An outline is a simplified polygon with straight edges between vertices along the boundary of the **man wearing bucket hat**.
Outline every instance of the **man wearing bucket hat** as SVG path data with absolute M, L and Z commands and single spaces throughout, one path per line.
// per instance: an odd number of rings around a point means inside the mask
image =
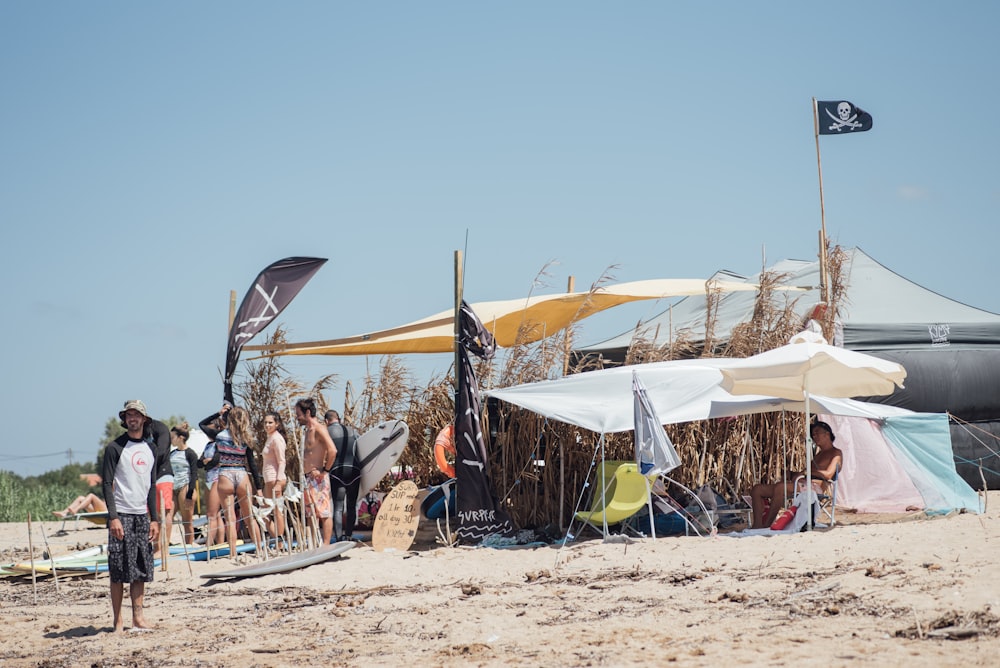
M 149 628 L 143 614 L 144 583 L 153 581 L 154 563 L 152 544 L 159 538 L 159 518 L 157 512 L 155 481 L 158 467 L 150 429 L 151 419 L 144 403 L 139 400 L 127 400 L 119 415 L 127 431 L 106 446 L 102 467 L 104 496 L 108 507 L 109 540 L 108 547 L 108 561 L 115 632 L 124 630 L 121 608 L 124 594 L 124 583 L 129 583 L 132 608 L 133 629 Z

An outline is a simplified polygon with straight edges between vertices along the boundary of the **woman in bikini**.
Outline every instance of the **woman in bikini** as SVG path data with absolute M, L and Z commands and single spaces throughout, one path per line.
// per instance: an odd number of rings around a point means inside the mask
M 235 556 L 236 520 L 234 509 L 238 505 L 241 519 L 249 526 L 250 534 L 257 548 L 257 553 L 261 554 L 260 536 L 259 529 L 252 511 L 252 500 L 254 487 L 251 483 L 251 475 L 258 488 L 262 485 L 257 471 L 252 446 L 252 434 L 248 411 L 238 406 L 232 408 L 228 413 L 227 419 L 228 429 L 219 433 L 215 442 L 217 455 L 219 459 L 219 478 L 217 483 L 220 503 L 225 511 L 231 549 L 230 556 Z M 234 503 L 229 501 L 235 496 Z
M 273 514 L 274 520 L 269 525 L 269 532 L 276 537 L 278 544 L 283 543 L 285 528 L 283 494 L 286 484 L 286 451 L 285 428 L 281 419 L 277 412 L 271 412 L 265 413 L 264 426 L 267 438 L 262 454 L 264 487 L 263 492 L 265 502 L 274 502 Z
M 215 439 L 226 429 L 226 416 L 231 406 L 225 403 L 221 410 L 206 418 L 199 423 L 199 427 L 208 437 L 210 441 L 206 446 L 197 465 L 206 471 L 205 479 L 207 489 L 206 510 L 206 516 L 208 520 L 208 534 L 206 540 L 208 546 L 218 545 L 224 541 L 225 535 L 225 529 L 224 524 L 221 520 L 219 493 L 217 483 L 219 475 L 219 457 L 216 451 Z

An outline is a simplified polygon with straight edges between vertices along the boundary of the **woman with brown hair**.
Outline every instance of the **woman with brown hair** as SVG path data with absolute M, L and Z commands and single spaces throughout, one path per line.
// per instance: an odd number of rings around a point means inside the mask
M 171 466 L 174 472 L 173 490 L 174 500 L 174 507 L 179 509 L 181 516 L 182 540 L 184 544 L 194 544 L 194 532 L 192 523 L 194 506 L 194 500 L 197 484 L 197 456 L 192 449 L 188 448 L 187 443 L 189 436 L 188 424 L 185 422 L 170 429 L 172 449 L 170 453 Z M 165 531 L 169 541 L 172 537 L 172 517 L 168 515 L 165 519 Z
M 279 414 L 274 411 L 268 411 L 264 417 L 264 429 L 268 436 L 262 453 L 262 469 L 264 485 L 263 494 L 265 502 L 274 505 L 273 509 L 274 521 L 269 523 L 269 531 L 277 540 L 277 544 L 284 543 L 285 525 L 283 495 L 287 481 L 286 476 L 286 451 L 285 428 Z
M 254 485 L 259 489 L 263 485 L 256 467 L 252 445 L 253 439 L 248 412 L 244 408 L 237 406 L 228 411 L 227 422 L 228 428 L 218 434 L 215 443 L 219 466 L 219 478 L 217 483 L 220 503 L 226 514 L 231 556 L 235 556 L 236 526 L 236 517 L 233 509 L 238 505 L 241 519 L 246 523 L 259 554 L 261 554 L 261 540 L 258 526 L 252 512 L 252 498 L 254 494 Z

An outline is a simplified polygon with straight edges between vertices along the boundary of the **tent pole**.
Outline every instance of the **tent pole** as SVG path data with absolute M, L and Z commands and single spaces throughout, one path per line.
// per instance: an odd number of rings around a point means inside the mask
M 604 467 L 605 457 L 605 434 L 602 430 L 600 437 L 601 461 L 601 468 L 599 469 L 603 474 L 601 482 L 602 519 L 603 525 L 603 540 L 606 542 L 609 536 L 608 529 L 606 505 L 606 492 L 608 485 L 606 478 L 607 473 Z

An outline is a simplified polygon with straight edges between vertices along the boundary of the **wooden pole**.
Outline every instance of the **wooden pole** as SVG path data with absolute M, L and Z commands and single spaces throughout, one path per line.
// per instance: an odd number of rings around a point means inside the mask
M 565 445 L 562 439 L 559 440 L 559 460 L 560 464 L 559 473 L 560 480 L 559 495 L 559 513 L 560 531 L 566 531 L 563 525 L 565 498 Z M 571 352 L 572 342 L 570 327 L 567 327 L 565 332 L 564 345 L 564 353 L 563 376 L 568 375 L 569 364 L 569 360 Z M 567 285 L 567 293 L 572 293 L 575 289 L 575 277 L 569 275 Z
M 44 526 L 40 524 L 39 526 L 45 548 L 49 555 L 50 564 L 54 580 L 56 593 L 59 594 L 59 584 L 55 559 L 51 549 L 48 543 L 46 534 L 44 530 Z
M 166 531 L 162 530 L 167 524 L 166 519 L 166 515 L 167 511 L 165 507 L 166 501 L 164 494 L 159 490 L 157 490 L 158 509 L 160 513 L 160 520 L 161 531 L 159 533 L 159 550 L 161 554 L 161 572 L 168 572 L 168 556 L 170 537 Z M 171 521 L 171 532 L 173 527 Z M 182 524 L 182 535 L 183 533 L 183 522 Z
M 229 311 L 228 318 L 227 335 L 231 330 L 235 317 L 236 307 L 237 294 L 235 290 L 230 290 Z
M 459 380 L 458 376 L 460 368 L 459 357 L 462 353 L 459 342 L 460 328 L 460 315 L 463 296 L 464 271 L 463 266 L 463 252 L 457 249 L 454 253 L 454 282 L 455 304 L 454 320 L 455 388 L 457 393 L 459 385 Z
M 29 510 L 27 517 L 28 532 L 29 552 L 29 556 L 32 578 L 32 582 L 33 604 L 37 604 L 37 594 L 36 575 L 34 561 L 32 534 L 31 525 L 31 514 Z
M 564 376 L 568 375 L 569 364 L 569 360 L 571 352 L 572 343 L 571 326 L 567 326 L 564 335 L 564 352 L 563 375 Z M 573 293 L 575 289 L 575 277 L 569 275 L 567 285 L 567 293 Z
M 301 525 L 300 536 L 300 541 L 302 544 L 300 547 L 300 552 L 309 549 L 309 543 L 306 539 L 304 532 L 307 526 L 306 517 L 307 491 L 305 479 L 303 457 L 304 459 L 304 447 L 306 435 L 306 429 L 303 425 L 298 449 L 300 488 L 301 496 L 299 507 Z
M 814 135 L 816 148 L 821 216 L 821 227 L 819 235 L 819 254 L 821 289 L 821 298 L 823 302 L 829 304 L 829 289 L 827 271 L 826 243 L 825 208 L 820 150 L 819 137 L 818 107 L 816 98 L 812 98 L 812 107 L 814 122 Z

